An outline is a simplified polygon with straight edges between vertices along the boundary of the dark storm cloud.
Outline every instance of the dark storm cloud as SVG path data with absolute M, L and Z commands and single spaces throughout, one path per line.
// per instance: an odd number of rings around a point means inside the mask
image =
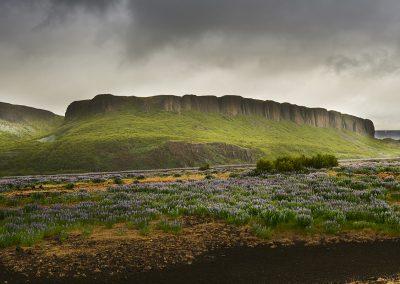
M 40 24 L 38 28 L 51 24 L 55 22 L 61 22 L 66 19 L 69 13 L 73 12 L 77 9 L 82 9 L 86 12 L 95 14 L 97 13 L 101 15 L 103 13 L 111 6 L 115 4 L 115 1 L 111 0 L 49 0 L 48 4 L 49 8 L 45 20 Z
M 25 12 L 32 10 L 41 10 L 42 13 L 31 28 L 34 32 L 35 28 L 41 29 L 50 25 L 65 24 L 70 14 L 78 11 L 101 19 L 109 9 L 118 5 L 125 5 L 130 18 L 119 40 L 126 46 L 126 54 L 132 58 L 139 58 L 145 55 L 149 55 L 161 48 L 191 43 L 195 44 L 199 38 L 216 33 L 223 41 L 236 46 L 210 46 L 215 49 L 208 53 L 213 61 L 220 52 L 226 54 L 227 49 L 233 49 L 232 53 L 250 52 L 257 55 L 268 54 L 271 42 L 279 41 L 285 45 L 282 52 L 289 56 L 302 52 L 304 57 L 313 57 L 320 61 L 328 58 L 317 58 L 335 50 L 339 53 L 343 50 L 363 47 L 367 44 L 381 42 L 388 43 L 397 48 L 398 44 L 395 34 L 399 31 L 400 2 L 396 0 L 294 0 L 290 1 L 274 0 L 167 0 L 51 0 L 39 1 L 5 0 L 0 4 L 4 14 L 18 8 Z M 0 31 L 7 36 L 14 32 L 14 28 L 19 26 L 18 18 L 2 17 Z M 104 37 L 110 36 L 108 26 L 100 26 L 98 33 Z M 271 56 L 276 56 L 275 51 L 271 49 Z M 207 59 L 200 52 L 201 60 Z M 239 60 L 246 60 L 242 53 Z M 22 20 L 32 20 L 23 16 Z M 328 54 L 328 57 L 341 54 Z M 254 47 L 253 42 L 257 42 L 258 46 Z
M 0 6 L 0 99 L 55 109 L 60 113 L 70 100 L 88 98 L 99 92 L 130 92 L 124 94 L 149 95 L 163 93 L 181 94 L 185 92 L 222 95 L 232 94 L 327 107 L 375 118 L 384 125 L 394 117 L 399 106 L 397 93 L 400 62 L 400 0 L 173 0 L 2 0 Z M 376 102 L 387 105 L 383 111 L 376 108 Z
M 398 28 L 400 1 L 352 0 L 310 0 L 292 1 L 272 0 L 268 1 L 254 0 L 209 0 L 197 1 L 175 0 L 166 1 L 144 0 L 138 0 L 129 2 L 130 8 L 133 14 L 133 24 L 134 30 L 132 41 L 135 48 L 135 43 L 144 44 L 144 49 L 153 48 L 187 38 L 191 39 L 208 32 L 220 32 L 227 36 L 236 36 L 266 38 L 273 36 L 288 40 L 295 44 L 296 42 L 313 44 L 341 40 L 341 35 L 354 33 L 365 37 L 370 40 L 392 39 L 392 27 Z M 357 41 L 352 43 L 358 45 Z

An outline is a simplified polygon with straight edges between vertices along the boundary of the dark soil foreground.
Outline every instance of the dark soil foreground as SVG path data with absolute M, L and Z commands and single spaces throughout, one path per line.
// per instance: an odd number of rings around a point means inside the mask
M 264 246 L 252 247 L 238 247 L 219 249 L 209 252 L 198 258 L 191 264 L 182 264 L 172 265 L 162 270 L 152 270 L 144 272 L 125 271 L 124 275 L 113 276 L 109 271 L 103 271 L 102 275 L 97 275 L 95 282 L 90 276 L 92 272 L 87 270 L 87 278 L 39 279 L 27 279 L 19 274 L 11 274 L 0 264 L 0 278 L 2 283 L 16 283 L 29 281 L 35 283 L 138 283 L 340 283 L 374 279 L 393 276 L 400 272 L 400 240 L 384 240 L 382 241 L 328 244 L 309 246 L 300 243 L 290 246 L 279 246 L 275 248 Z

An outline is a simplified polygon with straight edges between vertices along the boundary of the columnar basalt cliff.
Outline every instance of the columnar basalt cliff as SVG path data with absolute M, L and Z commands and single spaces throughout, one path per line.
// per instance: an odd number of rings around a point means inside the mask
M 91 115 L 100 114 L 126 109 L 148 112 L 163 111 L 169 111 L 179 113 L 183 113 L 187 111 L 196 111 L 210 113 L 220 113 L 224 115 L 234 116 L 241 115 L 252 115 L 261 116 L 274 121 L 291 121 L 301 125 L 306 125 L 352 131 L 367 136 L 374 137 L 375 130 L 373 121 L 333 111 L 329 111 L 322 108 L 309 108 L 287 103 L 279 103 L 272 101 L 265 101 L 245 98 L 238 96 L 225 96 L 221 97 L 186 95 L 182 97 L 169 95 L 148 97 L 120 97 L 107 94 L 95 96 L 92 100 L 76 101 L 69 105 L 65 117 L 67 121 L 83 118 Z

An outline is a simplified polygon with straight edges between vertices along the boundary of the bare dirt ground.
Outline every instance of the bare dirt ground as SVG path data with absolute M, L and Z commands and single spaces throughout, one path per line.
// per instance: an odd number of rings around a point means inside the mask
M 121 225 L 108 230 L 96 229 L 91 235 L 86 237 L 78 232 L 71 234 L 65 242 L 53 238 L 30 248 L 11 247 L 0 251 L 0 283 L 6 283 L 185 283 L 189 282 L 196 283 L 338 283 L 376 279 L 380 277 L 392 277 L 400 271 L 400 240 L 392 239 L 387 236 L 378 236 L 363 232 L 358 235 L 324 236 L 279 236 L 271 240 L 260 240 L 251 235 L 247 229 L 205 219 L 186 218 L 184 231 L 177 235 L 154 231 L 150 236 L 142 236 L 135 230 L 130 230 Z

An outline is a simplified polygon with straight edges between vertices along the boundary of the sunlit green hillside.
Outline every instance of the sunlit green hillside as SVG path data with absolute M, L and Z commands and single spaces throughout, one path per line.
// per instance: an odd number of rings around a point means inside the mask
M 253 162 L 262 156 L 273 157 L 284 154 L 311 154 L 319 152 L 335 154 L 341 158 L 381 157 L 400 156 L 400 143 L 385 142 L 359 135 L 351 132 L 301 125 L 290 122 L 277 122 L 254 116 L 225 116 L 218 114 L 191 112 L 180 114 L 169 112 L 145 113 L 132 113 L 128 111 L 116 112 L 105 115 L 99 115 L 66 123 L 59 127 L 42 131 L 23 139 L 9 133 L 5 136 L 1 136 L 0 171 L 1 175 L 43 173 L 156 168 L 190 166 L 196 166 L 207 162 L 212 164 L 245 163 Z

